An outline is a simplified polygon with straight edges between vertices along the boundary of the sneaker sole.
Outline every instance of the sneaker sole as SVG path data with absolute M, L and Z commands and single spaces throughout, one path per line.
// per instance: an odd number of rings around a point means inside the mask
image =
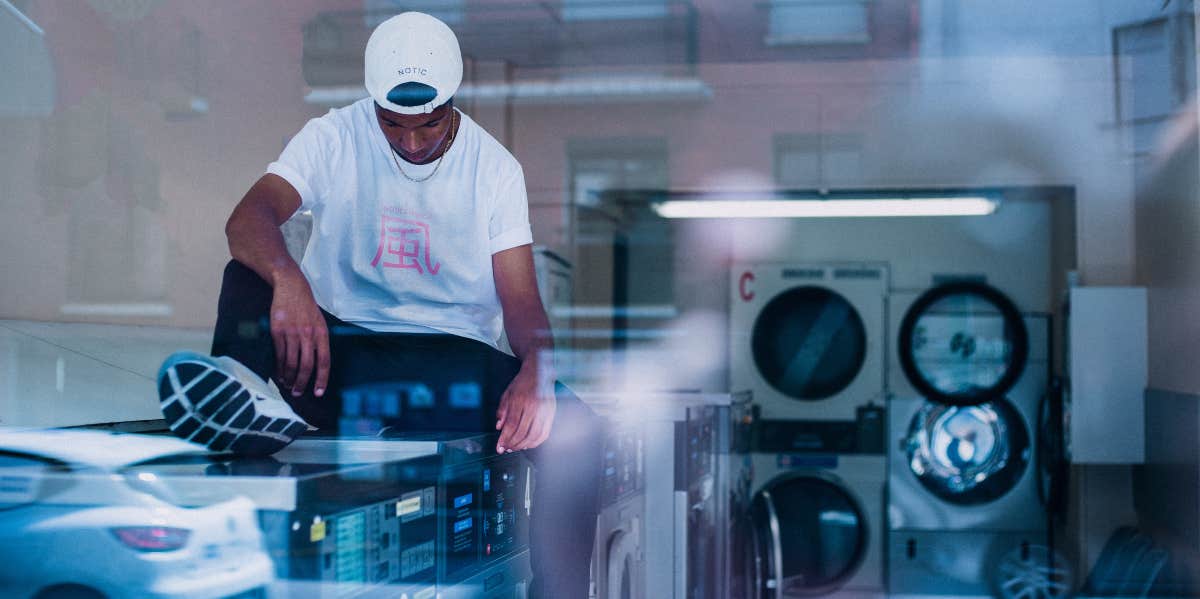
M 255 395 L 232 375 L 201 359 L 185 358 L 170 362 L 159 374 L 160 407 L 170 430 L 183 439 L 204 445 L 214 451 L 228 451 L 249 455 L 268 455 L 281 449 L 292 442 L 307 429 L 306 424 L 298 420 L 261 415 L 255 406 Z

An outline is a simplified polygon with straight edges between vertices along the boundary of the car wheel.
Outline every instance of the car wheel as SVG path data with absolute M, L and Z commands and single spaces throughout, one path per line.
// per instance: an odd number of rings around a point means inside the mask
M 48 588 L 41 591 L 36 595 L 34 599 L 105 599 L 105 596 L 100 592 L 90 588 L 78 585 L 61 585 Z

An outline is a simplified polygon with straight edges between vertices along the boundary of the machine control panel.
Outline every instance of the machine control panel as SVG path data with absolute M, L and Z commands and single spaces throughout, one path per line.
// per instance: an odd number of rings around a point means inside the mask
M 644 489 L 644 452 L 643 439 L 640 427 L 630 424 L 617 424 L 611 427 L 606 438 L 603 456 L 600 507 L 612 505 Z
M 532 471 L 530 466 L 513 457 L 499 459 L 484 466 L 482 481 L 483 518 L 481 531 L 483 540 L 482 553 L 485 562 L 508 554 L 522 546 L 522 540 L 528 537 L 528 522 L 531 512 Z
M 444 561 L 440 580 L 452 584 L 460 583 L 487 569 L 494 563 L 528 548 L 528 526 L 532 508 L 532 466 L 520 453 L 501 455 L 480 453 L 473 459 L 447 467 L 439 500 Z
M 267 551 L 283 587 L 310 595 L 346 598 L 368 596 L 388 589 L 411 595 L 436 591 L 437 517 L 435 500 L 441 463 L 439 455 L 421 451 L 363 452 L 352 442 L 320 446 L 303 439 L 270 458 L 255 458 L 225 454 L 180 457 L 139 466 L 139 473 L 152 475 L 178 497 L 202 497 L 218 490 L 247 497 L 255 503 Z

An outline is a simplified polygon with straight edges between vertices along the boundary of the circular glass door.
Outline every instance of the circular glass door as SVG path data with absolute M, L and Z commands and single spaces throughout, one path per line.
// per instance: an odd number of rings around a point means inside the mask
M 623 530 L 615 533 L 609 542 L 608 568 L 607 577 L 607 592 L 604 599 L 629 599 L 634 597 L 633 589 L 636 584 L 634 577 L 636 554 L 636 541 L 630 533 Z
M 866 516 L 857 501 L 836 478 L 814 473 L 783 474 L 756 494 L 751 510 L 755 541 L 759 546 L 755 552 L 761 588 L 761 596 L 771 598 L 787 596 L 825 594 L 840 587 L 855 574 L 865 558 L 869 535 Z
M 905 315 L 898 336 L 898 354 L 902 368 L 911 384 L 926 398 L 936 402 L 963 406 L 980 404 L 1001 398 L 1016 382 L 1023 370 L 1028 356 L 1028 335 L 1023 319 L 1014 304 L 998 291 L 982 283 L 962 282 L 935 287 L 919 297 Z
M 841 295 L 823 287 L 805 286 L 790 289 L 772 298 L 761 311 L 754 324 L 751 343 L 754 361 L 761 375 L 772 387 L 789 397 L 799 400 L 821 400 L 840 392 L 852 382 L 862 367 L 866 356 L 866 332 L 862 319 L 852 305 Z
M 948 502 L 961 505 L 972 505 L 990 502 L 1002 496 L 1014 487 L 1023 475 L 1031 456 L 1030 439 L 1019 413 L 1006 399 L 975 406 L 952 406 L 927 402 L 912 419 L 906 444 L 909 469 L 928 491 Z

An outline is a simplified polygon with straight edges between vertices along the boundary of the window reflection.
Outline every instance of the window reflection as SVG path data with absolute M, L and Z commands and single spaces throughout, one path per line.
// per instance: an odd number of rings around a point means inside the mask
M 176 350 L 208 350 L 222 265 L 230 258 L 222 226 L 236 202 L 304 121 L 363 96 L 361 49 L 372 26 L 399 9 L 426 10 L 454 26 L 466 52 L 466 79 L 455 104 L 501 141 L 523 164 L 542 276 L 556 278 L 550 310 L 558 372 L 567 382 L 593 389 L 732 391 L 735 337 L 753 332 L 731 316 L 736 301 L 731 264 L 887 263 L 887 302 L 948 277 L 980 277 L 1011 294 L 1022 311 L 1050 314 L 1055 332 L 1044 360 L 1051 375 L 1069 372 L 1062 302 L 1070 286 L 1146 286 L 1150 305 L 1147 392 L 1122 404 L 1145 407 L 1146 464 L 1058 464 L 1077 479 L 1065 519 L 1052 530 L 1088 590 L 1110 590 L 1120 564 L 1098 559 L 1132 545 L 1162 548 L 1162 573 L 1145 588 L 1195 595 L 1182 579 L 1200 580 L 1200 525 L 1194 404 L 1200 391 L 1196 368 L 1197 247 L 1196 20 L 1194 3 L 1179 0 L 982 3 L 945 0 L 768 0 L 757 2 L 662 0 L 465 1 L 461 0 L 257 0 L 237 8 L 176 0 L 0 2 L 0 299 L 0 424 L 160 428 L 152 381 L 163 358 Z M 0 572 L 74 565 L 76 549 L 104 557 L 131 590 L 155 576 L 132 577 L 149 556 L 198 550 L 199 563 L 253 561 L 249 531 L 241 548 L 205 541 L 203 511 L 241 508 L 231 486 L 182 487 L 141 467 L 96 472 L 36 456 L 0 457 L 0 516 L 13 536 L 44 516 L 91 513 L 114 496 L 129 520 L 66 529 L 52 543 L 30 534 L 17 542 L 23 554 Z M 998 400 L 971 408 L 924 407 L 887 445 L 906 441 L 904 464 L 938 498 L 983 509 L 1025 473 L 1042 441 Z M 650 209 L 656 191 L 737 199 L 865 192 L 982 188 L 998 190 L 1002 207 L 989 217 L 668 221 Z M 994 317 L 978 310 L 965 323 L 941 306 L 916 324 L 924 333 L 916 361 L 932 386 L 955 393 L 989 388 L 1002 377 L 1013 347 Z M 1015 577 L 1034 555 L 1057 565 L 1056 553 L 1016 548 L 1007 561 L 988 554 L 979 538 L 925 551 L 929 539 L 915 534 L 913 552 L 955 572 L 935 592 L 991 593 L 980 564 L 1003 562 Z M 792 542 L 819 537 L 805 575 L 832 578 L 850 542 L 851 509 L 839 504 L 814 516 Z M 856 368 L 814 369 L 787 377 L 804 399 L 862 385 Z M 897 347 L 888 322 L 836 346 L 828 355 L 890 360 Z M 348 400 L 348 433 L 374 426 L 399 380 Z M 371 577 L 365 542 L 331 560 L 348 581 Z M 878 375 L 870 397 L 922 400 L 898 371 Z M 904 565 L 909 541 L 893 535 L 886 546 L 899 583 L 925 584 Z M 299 213 L 284 227 L 292 256 L 303 254 L 313 217 Z M 329 516 L 327 533 L 357 538 L 365 526 L 358 516 Z M 783 363 L 804 366 L 784 349 L 766 347 Z M 1086 572 L 1099 561 L 1112 566 L 1110 574 Z M 425 550 L 410 554 L 410 565 L 428 561 Z M 221 462 L 207 476 L 239 470 Z M 455 402 L 471 404 L 472 391 L 460 390 Z M 830 380 L 816 392 L 801 383 Z M 879 573 L 873 592 L 891 584 Z M 171 517 L 146 520 L 156 508 Z

